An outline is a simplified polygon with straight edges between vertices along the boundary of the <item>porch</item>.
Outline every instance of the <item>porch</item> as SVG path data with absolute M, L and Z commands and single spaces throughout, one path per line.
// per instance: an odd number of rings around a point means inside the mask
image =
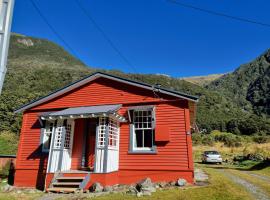
M 122 105 L 107 105 L 105 106 L 93 106 L 87 107 L 69 108 L 61 111 L 45 113 L 40 116 L 40 119 L 44 125 L 43 132 L 43 144 L 47 144 L 48 158 L 46 182 L 45 187 L 52 191 L 57 191 L 64 188 L 70 188 L 67 190 L 73 190 L 74 188 L 83 189 L 89 184 L 91 178 L 97 176 L 104 175 L 107 173 L 117 172 L 119 167 L 119 138 L 120 130 L 119 126 L 121 122 L 126 122 L 125 118 L 117 113 L 121 106 Z

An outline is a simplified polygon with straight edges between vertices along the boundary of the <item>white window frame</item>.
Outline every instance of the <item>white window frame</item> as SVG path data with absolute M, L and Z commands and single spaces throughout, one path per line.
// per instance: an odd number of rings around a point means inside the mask
M 50 137 L 51 136 L 52 137 L 52 133 L 53 133 L 55 127 L 54 126 L 54 121 L 45 121 L 44 124 L 45 122 L 45 126 L 43 129 L 42 127 L 41 138 L 42 152 L 44 152 L 48 153 L 50 149 L 51 142 L 49 141 L 48 141 Z M 44 147 L 46 146 L 44 145 L 47 140 L 49 143 L 48 147 Z M 53 139 L 51 138 L 51 140 Z
M 130 142 L 132 142 L 131 146 L 132 144 L 131 152 L 135 153 L 138 152 L 154 152 L 156 151 L 156 147 L 154 144 L 154 137 L 156 120 L 155 113 L 155 107 L 153 106 L 144 106 L 140 107 L 137 107 L 133 109 L 129 110 L 129 115 L 131 115 L 130 111 L 132 111 L 132 118 L 131 125 L 133 126 L 131 135 L 132 139 Z M 151 134 L 152 138 L 152 147 L 137 147 L 135 146 L 136 138 L 136 130 L 142 130 L 143 134 L 142 139 L 144 139 L 144 130 L 152 130 Z M 136 114 L 140 112 L 149 112 L 150 110 L 151 114 L 149 115 L 143 115 L 143 113 L 142 114 L 142 119 L 145 117 L 146 119 L 150 117 L 152 117 L 151 118 L 150 122 L 149 120 L 138 122 L 135 121 Z M 148 125 L 143 125 L 146 124 Z

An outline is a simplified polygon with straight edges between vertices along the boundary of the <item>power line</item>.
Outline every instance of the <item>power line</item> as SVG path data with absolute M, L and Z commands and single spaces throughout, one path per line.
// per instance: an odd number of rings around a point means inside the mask
M 206 9 L 198 7 L 188 4 L 183 3 L 176 0 L 167 0 L 167 2 L 178 5 L 183 7 L 188 8 L 199 11 L 214 15 L 231 19 L 248 23 L 250 23 L 262 26 L 269 28 L 270 28 L 270 24 L 265 23 L 256 21 L 254 20 L 243 18 L 235 16 L 233 16 L 223 13 L 218 12 L 211 10 Z
M 46 18 L 42 13 L 38 6 L 37 5 L 33 0 L 29 0 L 32 5 L 35 9 L 39 15 L 51 30 L 64 45 L 70 50 L 73 54 L 74 55 L 78 58 L 77 54 L 76 53 L 72 48 L 65 40 L 54 28 L 49 22 Z
M 88 19 L 102 35 L 104 38 L 112 48 L 121 58 L 124 62 L 133 69 L 135 73 L 138 73 L 134 65 L 125 57 L 113 42 L 110 38 L 101 27 L 93 18 L 91 15 L 84 7 L 80 2 L 79 0 L 74 0 L 78 6 L 86 16 Z

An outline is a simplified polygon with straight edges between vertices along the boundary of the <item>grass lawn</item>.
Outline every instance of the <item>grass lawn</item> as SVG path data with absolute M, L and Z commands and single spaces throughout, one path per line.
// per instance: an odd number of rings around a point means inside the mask
M 156 191 L 158 192 L 152 194 L 152 196 L 146 196 L 139 198 L 146 200 L 164 200 L 162 199 L 171 200 L 196 200 L 200 199 L 211 200 L 251 200 L 252 198 L 244 189 L 239 186 L 233 183 L 221 174 L 213 169 L 205 169 L 210 176 L 210 184 L 207 186 L 180 188 L 171 189 L 160 191 Z M 128 195 L 118 194 L 109 195 L 100 197 L 92 198 L 90 199 L 97 200 L 128 200 L 137 199 L 137 197 L 132 196 Z
M 179 188 L 165 190 L 154 193 L 150 196 L 142 197 L 139 199 L 154 200 L 160 200 L 164 199 L 169 200 L 176 200 L 174 199 L 183 200 L 203 199 L 210 200 L 251 200 L 252 198 L 248 193 L 239 186 L 233 183 L 228 179 L 224 176 L 215 170 L 216 169 L 207 168 L 206 171 L 210 176 L 210 181 L 209 179 L 210 184 L 207 186 L 202 186 L 198 187 L 198 186 L 183 188 L 177 189 Z M 20 199 L 24 200 L 29 199 L 35 199 L 41 196 L 41 194 L 28 194 L 24 193 L 20 194 L 14 193 L 0 193 L 0 199 L 9 199 L 7 200 L 16 199 Z M 96 200 L 122 200 L 137 199 L 137 197 L 132 196 L 128 195 L 118 194 L 110 194 L 112 195 L 100 196 L 102 197 L 90 198 Z M 67 199 L 66 197 L 62 199 Z

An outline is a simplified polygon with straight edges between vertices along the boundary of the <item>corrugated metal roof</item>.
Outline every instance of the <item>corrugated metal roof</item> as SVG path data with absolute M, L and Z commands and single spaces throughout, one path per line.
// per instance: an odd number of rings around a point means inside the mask
M 109 114 L 113 113 L 117 111 L 121 108 L 121 104 L 117 104 L 115 105 L 110 105 L 94 106 L 82 107 L 78 107 L 68 108 L 60 111 L 48 113 L 43 114 L 42 117 L 52 117 L 59 116 L 74 115 L 91 114 L 100 114 L 104 113 Z

